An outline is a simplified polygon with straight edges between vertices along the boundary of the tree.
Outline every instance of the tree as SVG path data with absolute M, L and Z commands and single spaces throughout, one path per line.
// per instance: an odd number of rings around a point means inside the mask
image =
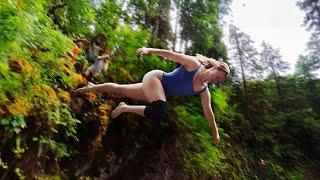
M 245 98 L 245 102 L 248 102 L 247 87 L 247 79 L 260 78 L 261 76 L 261 67 L 257 62 L 257 57 L 258 53 L 256 49 L 254 48 L 253 43 L 253 42 L 248 35 L 240 31 L 236 26 L 232 25 L 230 25 L 229 30 L 229 39 L 231 46 L 230 50 L 232 62 L 235 64 L 235 67 L 240 67 L 235 69 L 236 74 L 240 74 L 239 76 L 241 77 L 243 85 L 243 93 Z
M 300 77 L 307 79 L 312 79 L 314 76 L 313 72 L 312 74 L 313 68 L 313 63 L 309 56 L 305 55 L 299 55 L 298 59 L 295 66 L 295 74 L 299 76 Z
M 172 41 L 173 36 L 171 30 L 169 15 L 170 8 L 171 4 L 170 0 L 149 1 L 141 0 L 135 1 L 131 0 L 128 4 L 126 8 L 129 10 L 127 16 L 131 17 L 133 21 L 131 22 L 133 26 L 137 25 L 141 25 L 145 28 L 149 29 L 150 35 L 148 42 L 149 46 L 161 48 L 167 48 L 167 41 Z
M 181 6 L 180 2 L 182 1 L 178 0 L 174 0 L 173 6 L 175 7 L 174 12 L 175 10 L 176 16 L 174 22 L 174 29 L 173 40 L 172 44 L 173 42 L 173 48 L 172 46 L 173 51 L 176 51 L 176 47 L 178 40 L 179 36 L 179 32 L 178 31 L 180 18 L 181 10 Z
M 152 22 L 151 34 L 149 42 L 150 45 L 154 47 L 164 48 L 168 46 L 166 40 L 168 40 L 172 41 L 172 35 L 170 23 L 169 14 L 171 2 L 170 0 L 159 0 L 159 1 L 156 13 Z
M 232 4 L 232 0 L 220 0 L 219 3 L 219 10 L 220 16 L 219 14 L 219 19 L 223 17 L 221 16 L 228 14 L 230 10 L 230 7 L 229 9 L 231 2 Z
M 226 49 L 225 45 L 221 41 L 222 33 L 218 23 L 219 9 L 219 3 L 215 0 L 210 0 L 204 1 L 200 0 L 192 1 L 181 0 L 180 3 L 181 12 L 180 17 L 180 22 L 182 29 L 180 36 L 183 40 L 185 44 L 186 52 L 191 53 L 201 53 L 207 56 L 212 57 L 217 59 L 221 58 L 226 59 Z
M 115 33 L 115 29 L 117 29 L 120 25 L 120 19 L 123 14 L 119 5 L 113 0 L 111 0 L 104 2 L 101 6 L 101 8 L 95 10 L 96 16 L 96 30 L 99 32 L 103 32 L 105 36 L 109 39 L 113 37 Z
M 319 0 L 301 0 L 303 1 L 298 1 L 297 4 L 300 8 L 300 9 L 305 11 L 306 13 L 306 17 L 305 15 L 304 22 L 305 26 L 307 26 L 309 30 L 312 29 L 316 30 L 314 31 L 320 33 L 320 4 Z
M 320 66 L 320 41 L 316 34 L 314 33 L 313 33 L 307 45 L 306 55 L 300 55 L 297 61 L 296 66 L 295 74 L 306 81 L 306 89 L 308 89 L 310 93 L 310 94 L 309 98 L 311 102 L 313 102 L 315 109 L 319 109 L 319 104 L 320 96 L 319 91 L 317 87 L 317 81 L 318 81 L 316 77 L 317 75 L 317 71 L 319 70 Z
M 313 33 L 308 43 L 307 44 L 307 51 L 306 49 L 307 55 L 300 55 L 296 64 L 296 71 L 295 73 L 301 77 L 308 78 L 306 79 L 311 79 L 315 77 L 315 73 L 320 67 L 320 40 L 315 33 Z
M 260 54 L 261 61 L 263 64 L 263 69 L 267 71 L 268 71 L 268 76 L 271 76 L 275 81 L 276 85 L 276 89 L 280 99 L 284 98 L 282 96 L 281 89 L 279 81 L 280 72 L 282 72 L 288 69 L 288 63 L 284 62 L 281 58 L 283 57 L 281 57 L 279 49 L 276 49 L 272 48 L 272 46 L 268 44 L 263 41 L 262 46 L 263 48 L 261 53 Z
M 308 43 L 307 44 L 307 51 L 313 60 L 314 62 L 314 67 L 315 69 L 319 69 L 320 67 L 320 40 L 319 36 L 315 33 L 313 33 Z

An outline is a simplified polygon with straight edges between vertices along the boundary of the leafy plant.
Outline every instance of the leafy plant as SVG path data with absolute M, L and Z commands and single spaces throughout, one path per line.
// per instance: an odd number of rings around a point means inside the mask
M 25 120 L 23 116 L 19 114 L 6 118 L 0 120 L 0 124 L 5 127 L 6 130 L 12 133 L 18 134 L 20 133 L 22 129 L 26 128 L 26 124 Z

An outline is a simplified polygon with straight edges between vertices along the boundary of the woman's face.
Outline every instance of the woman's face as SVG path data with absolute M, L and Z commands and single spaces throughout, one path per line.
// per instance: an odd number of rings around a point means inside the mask
M 215 68 L 209 72 L 209 76 L 208 83 L 209 83 L 213 84 L 218 85 L 227 78 L 227 73 L 223 71 L 216 68 Z

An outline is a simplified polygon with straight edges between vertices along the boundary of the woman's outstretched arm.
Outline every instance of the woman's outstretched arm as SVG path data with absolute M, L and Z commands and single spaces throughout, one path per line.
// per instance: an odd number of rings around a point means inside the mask
M 209 91 L 208 89 L 202 93 L 201 94 L 201 100 L 203 108 L 204 113 L 207 120 L 209 124 L 212 129 L 212 134 L 214 139 L 214 143 L 217 144 L 219 143 L 220 137 L 219 135 L 217 126 L 215 120 L 214 114 L 211 107 L 211 96 Z
M 199 63 L 199 62 L 195 56 L 186 55 L 184 54 L 178 53 L 171 51 L 163 49 L 149 48 L 140 48 L 137 50 L 137 54 L 140 55 L 154 54 L 171 60 L 175 62 L 177 62 L 184 65 L 187 68 L 193 69 L 193 67 L 196 67 Z

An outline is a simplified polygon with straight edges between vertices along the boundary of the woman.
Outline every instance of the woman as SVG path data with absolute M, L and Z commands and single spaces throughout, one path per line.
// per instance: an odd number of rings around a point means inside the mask
M 182 65 L 170 73 L 164 72 L 160 70 L 153 70 L 144 75 L 142 83 L 130 84 L 105 83 L 97 85 L 90 83 L 85 87 L 78 89 L 77 92 L 82 92 L 90 90 L 115 93 L 121 96 L 128 97 L 137 100 L 148 102 L 151 104 L 146 106 L 128 105 L 122 102 L 111 112 L 111 117 L 114 118 L 125 112 L 130 112 L 152 119 L 153 124 L 156 128 L 156 135 L 159 131 L 161 117 L 165 115 L 167 111 L 166 104 L 166 97 L 169 96 L 194 95 L 200 95 L 205 116 L 209 123 L 213 131 L 213 136 L 215 144 L 218 144 L 220 138 L 211 105 L 211 98 L 210 93 L 207 87 L 210 83 L 219 84 L 225 80 L 230 72 L 228 65 L 226 63 L 207 58 L 201 55 L 191 56 L 161 49 L 147 48 L 139 48 L 136 54 L 141 55 L 155 54 L 179 63 Z
M 91 76 L 99 73 L 107 69 L 108 69 L 109 61 L 110 63 L 111 57 L 107 54 L 103 54 L 105 55 L 98 56 L 96 59 L 96 60 L 93 65 L 92 65 L 84 72 L 84 76 L 87 78 Z

